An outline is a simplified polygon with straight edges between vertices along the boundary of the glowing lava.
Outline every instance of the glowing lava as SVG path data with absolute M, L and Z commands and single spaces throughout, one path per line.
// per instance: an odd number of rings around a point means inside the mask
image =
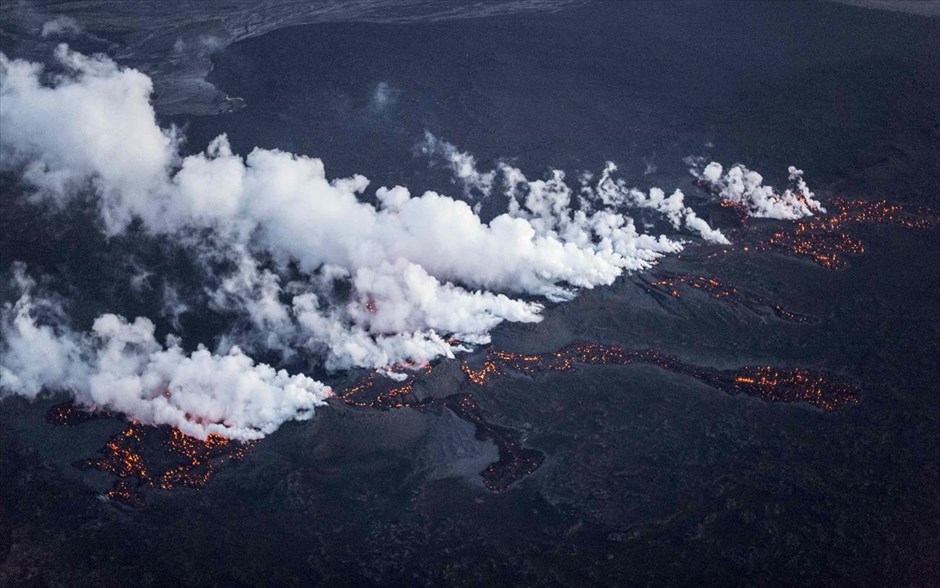
M 860 402 L 860 394 L 857 388 L 826 375 L 801 368 L 776 369 L 768 366 L 748 367 L 725 371 L 691 365 L 653 350 L 627 350 L 617 345 L 577 344 L 552 353 L 526 354 L 492 350 L 488 352 L 481 367 L 477 370 L 464 363 L 460 367 L 472 384 L 483 388 L 494 378 L 513 372 L 532 374 L 540 372 L 571 372 L 579 365 L 607 365 L 652 364 L 672 372 L 687 375 L 728 394 L 745 394 L 758 397 L 768 402 L 796 402 L 807 403 L 827 411 L 834 410 Z M 544 453 L 523 446 L 522 433 L 491 423 L 471 393 L 460 393 L 441 398 L 417 398 L 413 392 L 415 381 L 431 369 L 425 366 L 420 372 L 413 372 L 400 382 L 384 377 L 378 372 L 371 373 L 336 397 L 351 406 L 384 410 L 406 408 L 425 411 L 445 408 L 474 425 L 478 439 L 493 441 L 499 452 L 499 459 L 480 472 L 487 488 L 495 492 L 504 491 L 539 468 L 544 460 Z
M 541 372 L 568 372 L 574 370 L 576 364 L 605 365 L 652 364 L 672 372 L 687 375 L 728 394 L 745 394 L 758 397 L 768 402 L 802 402 L 830 411 L 860 402 L 860 391 L 851 385 L 826 375 L 801 368 L 746 367 L 733 370 L 719 370 L 691 365 L 654 350 L 628 350 L 616 345 L 576 344 L 556 352 L 532 355 L 502 352 L 489 352 L 482 368 L 475 370 L 465 363 L 461 368 L 472 383 L 483 387 L 491 378 L 513 371 L 526 374 Z
M 939 215 L 925 208 L 906 208 L 886 201 L 865 201 L 836 197 L 828 204 L 831 214 L 810 217 L 802 220 L 789 227 L 775 230 L 769 238 L 749 245 L 728 248 L 708 254 L 707 257 L 715 257 L 739 250 L 763 252 L 772 251 L 809 260 L 827 269 L 837 270 L 848 266 L 847 257 L 865 254 L 865 247 L 862 241 L 844 232 L 853 225 L 866 224 L 889 224 L 911 229 L 927 229 L 937 226 Z
M 413 385 L 418 376 L 430 372 L 431 368 L 430 364 L 419 365 L 408 363 L 396 365 L 383 372 L 376 371 L 372 372 L 362 379 L 355 385 L 348 388 L 336 396 L 348 405 L 366 408 L 385 409 L 398 408 L 417 405 L 412 396 Z M 400 381 L 396 380 L 385 375 L 388 371 L 405 375 L 405 379 Z
M 110 438 L 100 452 L 102 456 L 81 461 L 74 465 L 82 469 L 94 469 L 110 473 L 118 478 L 106 494 L 108 498 L 135 506 L 143 505 L 143 494 L 146 489 L 172 490 L 178 488 L 203 489 L 222 463 L 244 459 L 247 451 L 256 442 L 238 442 L 216 435 L 209 435 L 205 441 L 185 435 L 177 429 L 165 426 L 150 426 L 131 421 L 125 429 Z M 72 426 L 95 419 L 112 418 L 112 414 L 106 411 L 88 411 L 69 403 L 52 406 L 46 418 L 54 424 Z
M 643 282 L 649 286 L 646 290 L 651 293 L 655 290 L 665 290 L 674 298 L 681 298 L 681 289 L 686 288 L 698 290 L 706 293 L 718 300 L 743 306 L 758 314 L 765 308 L 770 309 L 778 318 L 790 322 L 804 323 L 811 322 L 813 318 L 785 309 L 780 304 L 773 303 L 756 294 L 742 290 L 711 277 L 675 273 L 659 272 L 656 279 Z
M 75 426 L 93 420 L 110 418 L 114 415 L 109 411 L 99 410 L 86 410 L 81 408 L 70 402 L 53 405 L 47 413 L 46 418 L 47 422 L 57 425 L 64 426 Z
M 182 487 L 196 489 L 204 488 L 221 463 L 242 460 L 253 442 L 244 443 L 235 441 L 216 435 L 209 435 L 206 440 L 190 437 L 173 428 L 146 426 L 131 422 L 125 430 L 113 436 L 101 451 L 102 457 L 86 460 L 76 465 L 85 469 L 96 469 L 110 473 L 118 477 L 113 487 L 106 495 L 110 498 L 134 505 L 142 504 L 144 488 L 158 488 L 166 491 Z

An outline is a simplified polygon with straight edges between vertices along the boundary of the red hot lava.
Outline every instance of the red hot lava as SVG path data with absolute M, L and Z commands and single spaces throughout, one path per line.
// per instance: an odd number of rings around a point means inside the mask
M 473 384 L 484 386 L 490 378 L 512 371 L 528 374 L 539 372 L 567 372 L 574 369 L 575 364 L 608 365 L 624 365 L 638 363 L 652 364 L 673 372 L 687 375 L 729 394 L 743 393 L 761 398 L 769 402 L 804 402 L 828 411 L 837 409 L 860 402 L 860 394 L 857 388 L 832 377 L 800 368 L 745 367 L 733 370 L 718 370 L 691 365 L 653 350 L 628 350 L 616 345 L 580 344 L 567 347 L 557 352 L 532 355 L 502 352 L 490 352 L 481 369 L 475 370 L 465 363 L 461 368 Z
M 102 470 L 119 478 L 105 495 L 111 499 L 137 506 L 143 504 L 143 494 L 146 489 L 172 490 L 181 487 L 197 489 L 204 488 L 219 466 L 227 462 L 240 461 L 255 442 L 238 442 L 216 435 L 210 435 L 204 440 L 188 436 L 177 429 L 165 426 L 150 426 L 131 421 L 124 430 L 112 436 L 100 452 L 102 456 L 81 461 L 76 464 L 79 468 Z M 88 411 L 69 403 L 52 406 L 46 418 L 54 424 L 72 426 L 95 419 L 112 418 L 112 413 L 105 411 Z

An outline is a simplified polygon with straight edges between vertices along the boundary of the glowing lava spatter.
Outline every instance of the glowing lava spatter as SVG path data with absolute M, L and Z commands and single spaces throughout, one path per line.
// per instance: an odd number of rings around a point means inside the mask
M 795 232 L 776 231 L 769 239 L 758 244 L 758 250 L 778 250 L 790 255 L 797 257 L 807 258 L 826 269 L 841 269 L 847 266 L 846 255 L 862 255 L 865 251 L 863 243 L 859 240 L 845 233 L 839 232 L 815 232 L 811 230 L 799 230 L 806 225 L 801 223 Z
M 794 368 L 779 370 L 766 365 L 722 372 L 702 377 L 703 381 L 717 387 L 728 390 L 732 393 L 743 393 L 754 396 L 758 396 L 769 402 L 801 402 L 808 403 L 828 411 L 836 410 L 859 402 L 859 392 L 854 387 L 831 379 L 824 375 L 801 368 Z
M 862 255 L 866 251 L 862 242 L 844 232 L 847 227 L 856 224 L 892 224 L 911 229 L 925 229 L 937 225 L 937 216 L 925 209 L 906 210 L 901 206 L 884 200 L 871 202 L 837 197 L 830 204 L 831 214 L 811 217 L 798 222 L 791 230 L 777 230 L 766 240 L 757 245 L 758 250 L 775 250 L 794 256 L 807 258 L 827 269 L 841 269 L 847 265 L 846 255 Z
M 401 408 L 407 406 L 416 406 L 415 402 L 411 395 L 414 383 L 418 376 L 430 372 L 431 367 L 428 363 L 420 366 L 409 364 L 403 364 L 390 368 L 393 372 L 403 373 L 399 370 L 407 370 L 405 380 L 398 381 L 388 377 L 379 371 L 371 372 L 357 383 L 336 396 L 345 403 L 354 406 L 381 409 Z
M 92 420 L 112 418 L 113 414 L 109 411 L 101 410 L 87 410 L 80 407 L 71 402 L 67 402 L 52 406 L 48 411 L 46 415 L 47 422 L 57 425 L 64 426 L 75 426 Z
M 865 247 L 861 240 L 844 232 L 853 225 L 866 224 L 889 224 L 911 229 L 927 229 L 937 226 L 940 216 L 925 208 L 907 208 L 884 201 L 865 201 L 835 197 L 828 205 L 831 213 L 806 218 L 790 226 L 777 229 L 766 239 L 709 252 L 705 257 L 712 258 L 736 251 L 755 252 L 773 251 L 787 255 L 807 259 L 827 269 L 837 270 L 848 266 L 847 257 L 865 254 Z
M 256 442 L 238 442 L 216 435 L 210 435 L 204 440 L 185 435 L 177 429 L 165 426 L 150 426 L 131 421 L 124 430 L 112 436 L 100 452 L 102 456 L 76 462 L 76 466 L 82 469 L 94 469 L 110 473 L 118 478 L 106 494 L 108 498 L 135 506 L 142 505 L 145 489 L 171 490 L 182 487 L 197 489 L 204 488 L 219 466 L 227 462 L 241 460 Z M 113 414 L 107 411 L 89 411 L 70 403 L 54 405 L 47 413 L 47 420 L 53 424 L 71 426 L 96 419 L 114 418 Z
M 106 493 L 107 497 L 134 505 L 143 503 L 143 489 L 154 488 L 165 490 L 180 488 L 203 489 L 222 463 L 241 460 L 254 442 L 238 442 L 216 435 L 209 435 L 205 441 L 185 435 L 175 428 L 146 426 L 132 421 L 127 428 L 112 437 L 101 451 L 103 456 L 82 461 L 77 464 L 80 468 L 105 471 L 119 477 L 112 489 Z

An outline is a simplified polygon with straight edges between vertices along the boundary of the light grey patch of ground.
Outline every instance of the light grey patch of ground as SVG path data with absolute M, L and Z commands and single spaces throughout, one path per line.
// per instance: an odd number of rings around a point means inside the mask
M 840 3 L 869 9 L 886 10 L 918 15 L 920 16 L 935 17 L 940 16 L 940 0 L 831 0 Z
M 479 474 L 485 467 L 499 459 L 498 450 L 492 442 L 477 440 L 474 425 L 459 418 L 449 410 L 444 410 L 439 417 L 432 420 L 429 424 L 422 457 L 423 467 L 427 469 L 427 480 L 436 480 L 450 478 L 460 478 L 475 486 L 483 488 L 483 479 Z

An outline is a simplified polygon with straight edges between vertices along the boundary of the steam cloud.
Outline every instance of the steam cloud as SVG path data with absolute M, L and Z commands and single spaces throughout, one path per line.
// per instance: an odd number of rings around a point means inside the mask
M 788 168 L 790 186 L 782 194 L 771 186 L 763 185 L 763 177 L 759 173 L 739 164 L 733 166 L 723 174 L 723 166 L 716 162 L 711 162 L 701 171 L 695 168 L 689 171 L 722 200 L 742 206 L 747 210 L 749 215 L 755 217 L 793 220 L 826 212 L 802 177 L 803 171 L 793 166 Z
M 36 322 L 55 303 L 34 298 L 25 275 L 19 276 L 24 296 L 3 310 L 3 388 L 32 397 L 45 388 L 71 389 L 80 403 L 121 411 L 143 422 L 171 424 L 199 437 L 213 432 L 246 439 L 263 435 L 289 419 L 308 417 L 330 392 L 322 383 L 254 363 L 241 349 L 320 357 L 327 369 L 372 367 L 393 373 L 400 362 L 422 363 L 489 340 L 489 333 L 499 322 L 539 322 L 542 305 L 530 297 L 559 301 L 571 299 L 578 289 L 610 284 L 624 272 L 645 269 L 663 255 L 680 251 L 683 241 L 640 233 L 624 208 L 645 208 L 661 214 L 675 230 L 686 230 L 718 244 L 728 241 L 685 204 L 682 192 L 640 191 L 613 177 L 617 167 L 610 162 L 596 179 L 587 173 L 574 188 L 560 169 L 533 181 L 506 162 L 481 173 L 473 157 L 428 133 L 423 153 L 444 159 L 471 197 L 505 196 L 506 211 L 486 223 L 466 202 L 431 192 L 415 197 L 403 186 L 377 188 L 375 205 L 361 201 L 370 181 L 361 176 L 329 180 L 320 159 L 257 147 L 245 157 L 233 153 L 224 134 L 211 142 L 203 153 L 182 157 L 176 130 L 159 128 L 150 101 L 151 79 L 133 69 L 122 69 L 104 56 L 84 57 L 61 45 L 55 54 L 63 70 L 47 85 L 40 65 L 0 56 L 0 162 L 4 171 L 19 173 L 34 189 L 33 199 L 59 206 L 90 190 L 97 197 L 104 231 L 112 235 L 123 234 L 134 220 L 151 236 L 170 236 L 187 243 L 206 266 L 235 268 L 205 283 L 212 307 L 240 313 L 249 330 L 226 335 L 213 353 L 202 346 L 187 356 L 175 337 L 160 345 L 147 318 L 129 321 L 109 313 L 98 318 L 89 334 L 74 333 L 63 313 L 47 313 L 47 323 Z M 175 289 L 167 287 L 165 306 L 172 319 L 188 308 Z
M 321 405 L 330 394 L 329 388 L 304 375 L 292 375 L 264 364 L 257 364 L 235 346 L 225 355 L 214 354 L 201 346 L 187 356 L 177 339 L 171 336 L 164 347 L 155 340 L 153 323 L 142 316 L 131 322 L 117 315 L 105 314 L 97 318 L 90 333 L 80 335 L 66 328 L 36 322 L 39 314 L 61 315 L 61 308 L 50 299 L 34 300 L 31 292 L 35 285 L 18 267 L 15 277 L 23 293 L 17 302 L 0 310 L 0 323 L 4 327 L 3 356 L 0 372 L 4 388 L 27 397 L 34 397 L 45 388 L 66 388 L 72 391 L 77 402 L 90 407 L 102 407 L 122 412 L 146 424 L 171 424 L 186 434 L 202 438 L 213 433 L 244 440 L 259 438 L 273 431 L 286 420 L 311 418 L 314 407 Z
M 566 174 L 561 170 L 552 170 L 549 179 L 531 181 L 517 168 L 502 161 L 496 169 L 485 172 L 478 171 L 475 157 L 427 131 L 419 150 L 430 157 L 437 157 L 444 161 L 469 197 L 489 197 L 499 188 L 510 199 L 509 215 L 528 219 L 535 226 L 564 230 L 573 224 L 581 226 L 589 219 L 584 215 L 571 216 L 571 196 L 578 194 L 581 211 L 588 213 L 599 203 L 607 212 L 629 207 L 651 209 L 663 214 L 675 230 L 685 227 L 710 242 L 725 244 L 730 243 L 720 231 L 712 228 L 684 203 L 684 194 L 677 189 L 668 198 L 662 189 L 654 187 L 647 193 L 628 186 L 622 178 L 614 178 L 617 167 L 614 162 L 607 162 L 596 183 L 592 183 L 593 174 L 583 174 L 576 190 L 565 182 Z
M 58 15 L 43 24 L 41 29 L 40 36 L 46 38 L 56 36 L 73 36 L 81 32 L 81 26 L 76 20 L 70 17 L 62 15 Z

